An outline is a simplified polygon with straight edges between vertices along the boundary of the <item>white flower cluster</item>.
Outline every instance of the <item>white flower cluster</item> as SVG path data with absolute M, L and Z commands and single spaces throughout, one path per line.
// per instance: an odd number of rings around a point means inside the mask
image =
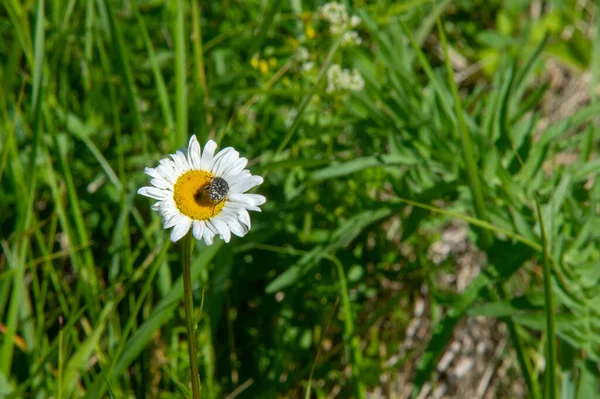
M 310 72 L 314 67 L 314 62 L 310 60 L 310 53 L 306 47 L 300 47 L 297 51 L 295 57 L 295 58 L 298 62 L 300 65 L 300 70 L 303 72 Z
M 335 2 L 328 2 L 321 7 L 319 11 L 322 18 L 330 23 L 330 32 L 334 35 L 345 34 L 341 42 L 345 45 L 359 45 L 361 41 L 356 31 L 350 31 L 349 29 L 354 28 L 361 23 L 361 18 L 355 15 L 350 16 L 347 11 L 345 5 Z
M 362 43 L 362 40 L 356 31 L 352 30 L 348 31 L 343 34 L 341 44 L 343 47 L 358 46 Z
M 300 62 L 304 62 L 309 60 L 310 58 L 310 53 L 306 47 L 299 47 L 296 53 L 296 59 Z
M 301 65 L 301 71 L 304 72 L 310 72 L 314 67 L 314 62 L 310 61 L 307 61 Z
M 352 70 L 346 69 L 342 69 L 340 65 L 334 64 L 327 70 L 327 76 L 328 84 L 326 90 L 329 94 L 337 92 L 349 90 L 352 91 L 361 91 L 364 87 L 364 81 L 358 70 L 354 68 Z

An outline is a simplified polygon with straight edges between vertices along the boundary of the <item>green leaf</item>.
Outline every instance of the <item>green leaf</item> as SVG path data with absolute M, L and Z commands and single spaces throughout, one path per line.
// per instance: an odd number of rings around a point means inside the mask
M 296 283 L 323 258 L 328 256 L 330 251 L 348 246 L 353 240 L 369 226 L 384 219 L 392 214 L 392 209 L 385 207 L 374 211 L 366 211 L 356 215 L 342 224 L 332 235 L 330 242 L 327 246 L 317 246 L 307 253 L 294 265 L 289 268 L 267 285 L 265 292 L 271 294 L 293 285 Z
M 7 395 L 12 393 L 14 388 L 13 387 L 8 380 L 4 374 L 0 370 L 0 395 Z
M 413 165 L 417 163 L 416 159 L 410 156 L 402 155 L 395 155 L 387 154 L 385 155 L 378 155 L 356 158 L 352 160 L 332 165 L 329 166 L 314 172 L 311 176 L 312 180 L 319 181 L 326 180 L 349 175 L 369 168 L 390 166 L 407 165 Z
M 331 248 L 336 249 L 343 248 L 347 246 L 361 233 L 370 225 L 380 221 L 392 214 L 392 209 L 385 207 L 374 211 L 365 211 L 356 215 L 342 224 L 333 234 L 331 240 Z
M 306 272 L 306 271 L 326 254 L 324 246 L 317 246 L 306 254 L 294 265 L 289 268 L 267 285 L 264 291 L 268 294 L 272 294 L 296 283 Z

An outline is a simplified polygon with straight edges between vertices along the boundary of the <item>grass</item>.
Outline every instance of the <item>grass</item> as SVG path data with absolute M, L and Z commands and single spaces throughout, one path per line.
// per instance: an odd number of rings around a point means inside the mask
M 0 6 L 0 331 L 0 397 L 187 397 L 191 396 L 189 350 L 197 353 L 202 397 L 367 397 L 378 391 L 391 397 L 428 396 L 438 387 L 451 397 L 467 392 L 476 398 L 479 384 L 494 397 L 594 397 L 599 382 L 600 334 L 597 207 L 600 197 L 598 149 L 598 77 L 600 26 L 596 4 L 570 1 L 544 6 L 537 15 L 529 5 L 416 1 L 397 4 L 388 1 L 347 3 L 347 12 L 362 19 L 354 29 L 363 42 L 349 46 L 319 11 L 322 2 L 251 1 L 242 3 L 152 2 L 8 0 Z M 195 242 L 190 271 L 195 323 L 184 316 L 181 243 L 172 244 L 147 199 L 135 194 L 148 181 L 142 170 L 187 143 L 190 134 L 218 140 L 220 149 L 231 145 L 250 160 L 249 168 L 266 179 L 256 192 L 268 197 L 262 213 L 252 214 L 252 229 L 246 237 L 210 246 Z M 470 333 L 486 348 L 480 356 L 463 348 L 456 352 L 477 364 L 459 379 L 456 360 L 442 371 L 443 358 Z M 362 76 L 362 90 L 337 89 L 327 71 L 335 64 Z M 187 347 L 189 329 L 197 331 L 197 350 Z M 486 386 L 480 368 L 493 370 Z M 479 330 L 467 331 L 475 319 Z

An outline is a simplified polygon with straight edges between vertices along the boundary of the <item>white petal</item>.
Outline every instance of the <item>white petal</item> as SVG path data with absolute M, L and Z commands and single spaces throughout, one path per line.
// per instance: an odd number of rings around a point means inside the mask
M 226 210 L 228 209 L 235 210 L 236 213 L 238 211 L 236 210 L 243 208 L 245 209 L 249 204 L 248 204 L 245 202 L 234 202 L 229 200 L 229 201 L 226 202 L 223 209 Z
M 193 222 L 193 233 L 194 237 L 198 240 L 202 240 L 205 229 L 205 225 L 204 221 L 199 221 L 197 220 Z
M 261 212 L 261 209 L 258 207 L 250 204 L 246 202 L 237 202 L 227 201 L 225 207 L 223 208 L 240 209 L 244 209 L 254 211 Z
M 253 176 L 252 175 L 249 171 L 250 170 L 245 169 L 239 173 L 230 177 L 231 178 L 227 181 L 230 183 L 230 186 L 238 184 L 243 181 Z
M 247 226 L 248 230 L 252 229 L 251 228 L 251 226 L 250 217 L 248 211 L 245 209 L 240 209 L 238 213 L 238 217 L 241 222 Z
M 161 207 L 161 205 L 162 201 L 157 201 L 159 202 L 154 203 L 151 207 L 152 210 L 156 211 L 160 211 Z
M 211 222 L 215 228 L 216 228 L 221 238 L 227 243 L 229 243 L 231 237 L 231 233 L 226 223 L 222 221 L 218 216 L 212 219 L 211 218 Z
M 230 146 L 231 147 L 226 147 L 220 150 L 215 156 L 215 161 L 222 158 L 227 155 L 232 151 L 236 151 L 235 150 L 234 148 Z
M 266 198 L 264 196 L 257 194 L 242 194 L 251 200 L 253 205 L 258 206 L 259 206 L 265 203 L 266 202 Z
M 161 177 L 157 178 L 154 178 L 150 180 L 150 184 L 151 184 L 156 187 L 162 189 L 173 189 L 173 184 L 170 183 Z
M 205 231 L 210 231 L 214 234 L 212 235 L 217 235 L 218 233 L 218 231 L 215 226 L 211 223 L 211 219 L 205 221 Z
M 170 155 L 175 165 L 175 168 L 179 175 L 186 172 L 190 170 L 191 168 L 187 160 L 186 154 L 183 151 L 179 150 L 174 154 Z
M 187 216 L 184 215 L 180 213 L 176 213 L 169 217 L 165 216 L 164 220 L 163 221 L 163 226 L 166 230 L 167 229 L 182 223 Z
M 223 208 L 221 212 L 218 214 L 218 218 L 228 224 L 233 221 L 237 221 L 238 219 L 237 215 L 238 213 L 238 209 L 227 208 Z
M 201 169 L 201 148 L 199 143 L 195 135 L 192 135 L 189 142 L 188 149 L 188 162 L 193 169 Z
M 154 187 L 141 187 L 138 191 L 137 193 L 144 196 L 158 200 L 161 200 L 166 198 L 170 195 L 168 191 L 164 190 Z
M 163 219 L 163 226 L 165 229 L 173 226 L 173 224 L 170 224 L 169 227 L 165 227 L 171 220 L 172 219 L 176 217 L 181 215 L 178 210 L 173 210 L 171 209 L 165 210 L 161 208 L 160 213 Z
M 213 240 L 215 235 L 210 229 L 206 228 L 205 228 L 203 237 L 206 245 L 209 246 L 213 244 Z
M 264 179 L 260 176 L 251 176 L 247 178 L 240 181 L 236 181 L 235 183 L 230 185 L 230 190 L 237 193 L 244 193 L 250 189 L 263 183 Z
M 187 234 L 192 224 L 192 220 L 185 216 L 183 221 L 174 226 L 173 230 L 171 231 L 171 235 L 170 237 L 172 242 L 176 242 Z
M 214 160 L 214 153 L 217 147 L 217 143 L 210 139 L 205 145 L 203 151 L 201 161 L 201 169 L 203 170 L 210 171 L 212 168 Z
M 231 165 L 233 161 L 237 160 L 240 154 L 231 147 L 227 147 L 218 153 L 215 157 L 215 161 L 212 170 L 211 170 L 214 175 L 219 177 L 223 176 L 225 170 Z
M 162 177 L 159 172 L 155 169 L 146 167 L 144 170 L 144 173 L 151 177 L 156 178 L 160 178 Z
M 176 206 L 176 205 L 172 197 L 170 197 L 160 202 L 160 212 L 163 217 L 169 217 L 169 218 L 176 214 L 180 213 Z
M 230 166 L 224 170 L 223 178 L 228 181 L 231 180 L 241 172 L 246 166 L 248 162 L 249 161 L 245 158 L 243 157 L 230 164 Z
M 160 206 L 160 213 L 166 221 L 175 215 L 180 214 L 179 210 L 173 204 L 173 206 L 168 202 L 173 202 L 168 200 L 162 200 Z
M 234 202 L 238 202 L 250 205 L 257 206 L 264 204 L 266 200 L 264 196 L 256 194 L 248 194 L 232 193 L 227 196 L 229 200 Z
M 175 165 L 173 161 L 169 159 L 164 159 L 159 161 L 159 165 L 156 170 L 164 179 L 174 184 L 175 184 L 177 180 L 180 175 L 176 170 Z
M 227 224 L 233 234 L 237 235 L 238 237 L 242 237 L 245 235 L 246 231 L 239 221 L 235 220 L 230 220 Z

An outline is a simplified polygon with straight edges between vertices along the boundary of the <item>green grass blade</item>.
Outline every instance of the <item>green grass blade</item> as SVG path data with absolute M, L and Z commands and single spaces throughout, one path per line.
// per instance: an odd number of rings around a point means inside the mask
M 401 26 L 411 45 L 417 56 L 417 58 L 435 91 L 438 95 L 440 100 L 439 103 L 443 109 L 445 114 L 452 120 L 455 121 L 456 116 L 451 107 L 451 98 L 445 87 L 440 81 L 438 77 L 434 72 L 429 62 L 421 49 L 415 40 L 406 24 L 402 21 L 400 21 Z M 449 64 L 449 60 L 447 56 L 447 48 L 446 51 L 446 63 Z M 454 80 L 448 83 L 455 87 Z
M 487 221 L 487 213 L 485 207 L 484 199 L 478 172 L 477 161 L 476 163 L 471 137 L 464 119 L 464 114 L 449 57 L 447 43 L 444 31 L 438 19 L 438 29 L 444 50 L 446 67 L 448 79 L 454 102 L 456 116 L 458 121 L 457 127 L 459 131 L 464 155 L 466 171 L 473 200 L 476 214 L 480 220 Z M 481 245 L 484 249 L 491 245 L 493 239 L 489 232 L 483 231 L 481 237 Z
M 175 70 L 176 92 L 176 134 L 174 144 L 179 147 L 184 147 L 188 141 L 188 113 L 187 92 L 186 59 L 186 48 L 184 18 L 184 5 L 183 0 L 178 0 L 177 5 L 176 17 L 174 22 L 175 42 Z
M 109 0 L 104 0 L 104 4 L 107 11 L 107 16 L 115 55 L 121 76 L 123 78 L 129 104 L 130 111 L 133 115 L 134 127 L 138 135 L 143 153 L 147 153 L 147 139 L 143 128 L 141 115 L 138 108 L 137 91 L 131 70 L 128 55 L 128 51 L 125 47 L 120 29 L 113 11 L 112 6 Z
M 379 167 L 387 167 L 403 165 L 414 165 L 418 163 L 417 159 L 411 156 L 386 154 L 382 155 L 375 155 L 364 157 L 358 157 L 348 161 L 328 166 L 314 172 L 311 176 L 312 180 L 317 181 L 322 181 L 345 176 L 367 169 Z
M 107 325 L 107 319 L 116 306 L 116 301 L 109 301 L 100 314 L 96 326 L 93 331 L 79 347 L 75 353 L 71 355 L 64 371 L 64 375 L 65 397 L 71 397 L 81 376 L 83 370 L 87 370 L 87 365 L 97 346 Z
M 352 373 L 355 392 L 357 398 L 366 398 L 366 389 L 361 378 L 362 356 L 360 346 L 360 338 L 355 335 L 354 322 L 346 277 L 342 263 L 338 258 L 330 254 L 326 258 L 333 262 L 337 269 L 340 288 L 340 294 L 342 298 L 342 306 L 344 310 L 344 322 L 345 330 L 344 334 L 347 347 L 350 354 L 350 362 L 352 366 Z
M 212 120 L 210 113 L 210 100 L 205 70 L 204 51 L 202 37 L 202 32 L 200 26 L 200 18 L 201 10 L 198 2 L 192 2 L 191 6 L 192 12 L 193 47 L 194 55 L 194 63 L 196 70 L 196 84 L 200 86 L 204 110 L 204 124 L 209 124 Z M 209 130 L 209 126 L 201 126 L 199 132 L 206 132 Z M 198 137 L 201 142 L 205 141 L 207 137 Z
M 549 250 L 541 207 L 538 199 L 536 197 L 536 208 L 539 221 L 542 241 L 542 263 L 544 282 L 545 315 L 546 321 L 546 339 L 547 343 L 546 356 L 546 369 L 548 385 L 545 390 L 547 397 L 551 399 L 558 399 L 558 390 L 557 367 L 558 365 L 556 347 L 556 334 L 554 308 L 554 299 L 552 289 L 552 279 L 551 268 L 549 258 L 550 251 Z
M 175 124 L 169 100 L 167 88 L 155 54 L 154 47 L 148 33 L 144 19 L 141 14 L 138 7 L 135 8 L 135 16 L 145 43 L 153 74 L 159 100 L 163 116 L 167 125 L 169 136 L 173 137 L 175 129 Z
M 30 65 L 34 71 L 34 77 L 32 99 L 32 105 L 33 113 L 31 150 L 26 177 L 27 181 L 26 186 L 24 216 L 18 220 L 16 231 L 18 238 L 15 242 L 13 253 L 16 257 L 14 263 L 15 273 L 13 281 L 13 288 L 10 301 L 6 326 L 7 331 L 2 343 L 0 359 L 0 371 L 6 375 L 10 372 L 14 351 L 13 338 L 17 331 L 18 315 L 25 316 L 26 321 L 23 326 L 27 344 L 33 347 L 33 328 L 30 317 L 31 308 L 24 282 L 30 241 L 29 237 L 25 235 L 33 217 L 33 207 L 36 196 L 37 170 L 36 165 L 40 145 L 41 123 L 42 83 L 43 74 L 45 38 L 44 33 L 44 0 L 38 0 L 37 5 L 36 31 L 35 36 L 33 65 Z M 14 162 L 20 162 L 18 158 Z

